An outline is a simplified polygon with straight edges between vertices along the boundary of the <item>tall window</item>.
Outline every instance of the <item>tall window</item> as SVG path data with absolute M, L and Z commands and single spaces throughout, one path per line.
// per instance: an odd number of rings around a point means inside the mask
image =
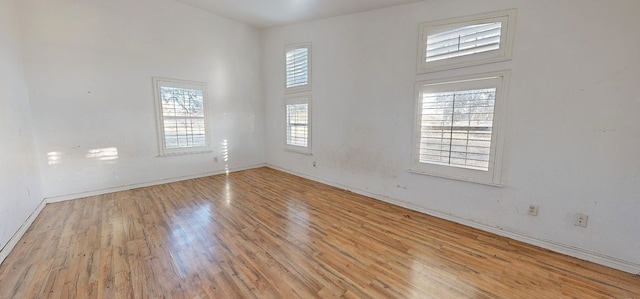
M 511 52 L 514 27 L 515 10 L 508 10 L 460 18 L 424 23 L 420 25 L 420 32 L 418 73 L 423 73 L 507 60 L 511 59 Z
M 285 122 L 286 132 L 285 149 L 291 151 L 307 154 L 311 154 L 311 97 L 310 93 L 311 89 L 311 45 L 309 42 L 291 45 L 285 47 L 285 93 L 289 94 L 294 93 L 299 93 L 295 96 L 291 96 L 285 99 Z
M 487 75 L 446 80 L 419 82 L 417 86 L 415 146 L 412 170 L 419 172 L 490 184 L 500 184 L 500 157 L 497 153 L 501 148 L 502 133 L 499 129 L 501 107 L 504 103 L 504 83 L 508 73 L 499 73 Z
M 307 43 L 299 44 L 287 46 L 285 50 L 286 65 L 286 80 L 285 87 L 287 93 L 305 91 L 311 90 L 311 46 L 308 42 Z
M 311 153 L 311 141 L 310 137 L 311 133 L 311 110 L 310 108 L 311 100 L 310 96 L 302 96 L 298 97 L 287 98 L 285 106 L 286 118 L 286 147 L 287 149 L 304 153 Z
M 153 78 L 156 101 L 156 109 L 159 138 L 160 155 L 171 155 L 210 151 L 206 117 L 206 83 L 195 82 L 171 79 L 157 78 Z

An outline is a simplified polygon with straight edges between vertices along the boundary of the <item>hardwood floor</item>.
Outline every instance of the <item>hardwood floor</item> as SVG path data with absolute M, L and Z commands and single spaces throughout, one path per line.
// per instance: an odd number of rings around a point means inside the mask
M 18 245 L 0 267 L 0 298 L 354 298 L 640 298 L 640 277 L 554 253 L 516 241 L 459 225 L 267 168 L 239 172 L 121 192 L 47 205 Z

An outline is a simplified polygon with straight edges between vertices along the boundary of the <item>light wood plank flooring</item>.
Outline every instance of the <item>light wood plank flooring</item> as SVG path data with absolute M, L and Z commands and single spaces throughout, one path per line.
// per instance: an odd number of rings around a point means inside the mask
M 115 193 L 48 205 L 0 268 L 0 298 L 439 298 L 640 298 L 640 277 L 554 253 L 526 244 L 456 224 L 267 168 L 256 169 Z

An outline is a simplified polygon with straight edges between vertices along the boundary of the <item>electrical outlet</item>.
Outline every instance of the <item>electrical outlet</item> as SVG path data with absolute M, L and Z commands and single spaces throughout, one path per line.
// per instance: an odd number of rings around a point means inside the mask
M 576 213 L 574 217 L 574 225 L 583 227 L 587 227 L 588 217 L 589 216 L 584 214 L 578 213 Z
M 313 163 L 313 167 L 317 167 L 317 164 L 315 160 Z
M 536 205 L 529 205 L 528 211 L 528 215 L 535 216 L 539 215 L 538 214 L 538 206 Z
M 214 162 L 217 163 L 218 161 L 218 157 L 214 157 Z

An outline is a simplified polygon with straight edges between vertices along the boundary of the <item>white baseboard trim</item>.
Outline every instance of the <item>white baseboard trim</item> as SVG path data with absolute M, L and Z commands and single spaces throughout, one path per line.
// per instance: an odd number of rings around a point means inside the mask
M 3 262 L 26 232 L 31 225 L 44 208 L 46 204 L 76 199 L 110 193 L 161 184 L 175 182 L 192 179 L 222 174 L 227 172 L 227 170 L 216 171 L 203 173 L 166 179 L 125 185 L 102 189 L 65 195 L 47 198 L 43 199 L 36 208 L 14 234 L 0 251 L 0 264 Z M 263 167 L 267 164 L 257 164 L 255 165 L 251 165 L 229 169 L 228 172 L 233 172 L 256 168 Z
M 4 261 L 26 232 L 46 205 L 46 201 L 44 198 L 40 203 L 35 209 L 12 236 L 4 246 L 4 247 L 0 249 L 0 265 Z
M 450 221 L 512 239 L 544 248 L 555 252 L 609 267 L 633 274 L 640 275 L 640 265 L 632 262 L 622 260 L 568 245 L 553 241 L 535 238 L 502 229 L 502 228 L 495 227 L 461 218 L 438 211 L 432 210 L 415 205 L 411 203 L 401 201 L 389 198 L 385 199 L 377 198 L 371 195 L 371 197 L 413 210 L 427 214 L 432 216 Z
M 45 198 L 47 203 L 52 203 L 83 198 L 116 192 L 151 186 L 187 180 L 222 174 L 226 173 L 227 170 L 218 170 L 216 171 L 208 172 L 191 175 L 176 177 L 165 179 L 117 186 L 89 191 L 69 194 Z M 228 172 L 234 172 L 267 166 L 264 164 L 254 164 L 256 165 L 251 165 L 233 168 L 229 168 Z
M 543 240 L 512 232 L 499 228 L 461 218 L 438 211 L 429 209 L 407 202 L 355 188 L 338 183 L 300 173 L 269 164 L 259 164 L 229 169 L 229 172 L 233 172 L 256 168 L 265 166 L 322 183 L 369 197 L 450 221 L 534 245 L 556 252 L 630 273 L 640 275 L 640 264 L 615 258 L 563 244 L 555 241 Z M 222 174 L 227 170 L 221 170 L 192 175 L 120 186 L 109 188 L 54 197 L 44 199 L 30 215 L 0 251 L 0 264 L 3 262 L 41 212 L 47 203 L 58 202 L 138 188 Z
M 439 211 L 426 208 L 407 202 L 399 200 L 382 195 L 373 193 L 316 177 L 304 174 L 267 163 L 265 166 L 278 170 L 325 184 L 379 200 L 432 216 L 488 232 L 547 249 L 559 253 L 605 266 L 633 274 L 640 275 L 640 264 L 607 256 L 599 253 L 589 251 L 550 240 L 544 240 L 535 238 L 506 230 L 458 217 Z

